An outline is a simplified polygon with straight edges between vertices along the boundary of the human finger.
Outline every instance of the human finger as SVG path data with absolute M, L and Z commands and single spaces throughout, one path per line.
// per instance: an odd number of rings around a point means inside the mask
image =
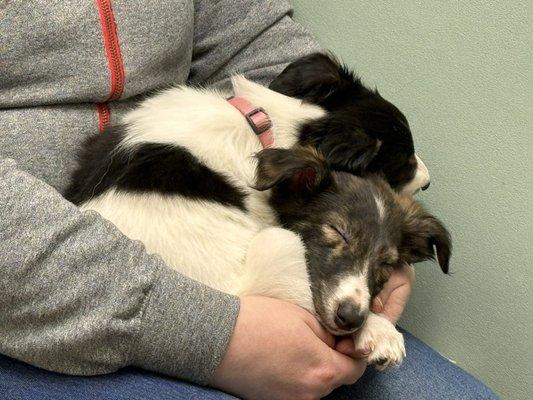
M 334 383 L 335 387 L 343 385 L 352 385 L 362 376 L 367 366 L 367 362 L 365 358 L 361 359 L 355 359 L 334 350 L 332 350 L 333 354 L 332 361 L 337 372 L 335 375 Z
M 406 265 L 400 269 L 394 271 L 389 280 L 378 295 L 373 300 L 371 306 L 371 310 L 376 313 L 383 313 L 390 320 L 395 323 L 400 317 L 409 298 L 415 277 L 414 269 L 412 265 Z
M 318 338 L 328 346 L 328 347 L 333 348 L 335 347 L 335 337 L 325 329 L 315 317 L 309 314 L 309 316 L 303 320 L 306 324 Z
M 393 291 L 385 303 L 381 313 L 394 324 L 399 320 L 402 315 L 411 293 L 411 288 L 407 285 L 399 287 L 394 291 Z

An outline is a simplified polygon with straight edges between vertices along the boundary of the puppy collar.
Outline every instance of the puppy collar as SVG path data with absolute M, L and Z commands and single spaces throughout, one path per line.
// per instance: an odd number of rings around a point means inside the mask
M 274 142 L 274 138 L 272 130 L 272 123 L 268 115 L 264 109 L 260 107 L 256 107 L 248 101 L 242 97 L 238 97 L 232 96 L 226 100 L 239 111 L 246 119 L 252 130 L 258 137 L 264 149 L 265 148 L 273 147 Z

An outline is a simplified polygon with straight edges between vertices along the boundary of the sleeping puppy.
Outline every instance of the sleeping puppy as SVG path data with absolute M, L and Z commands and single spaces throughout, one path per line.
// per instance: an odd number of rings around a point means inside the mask
M 123 124 L 109 129 L 103 134 L 89 139 L 81 153 L 81 163 L 87 166 L 76 173 L 66 195 L 76 203 L 105 191 L 119 172 L 122 178 L 117 183 L 131 190 L 152 190 L 180 194 L 192 198 L 200 198 L 238 207 L 246 207 L 245 193 L 253 180 L 253 164 L 250 157 L 264 147 L 255 135 L 261 136 L 243 115 L 226 100 L 232 95 L 246 100 L 268 115 L 274 147 L 288 148 L 294 145 L 311 145 L 322 152 L 333 169 L 359 175 L 370 173 L 380 173 L 396 191 L 409 194 L 428 187 L 430 182 L 428 170 L 414 151 L 413 140 L 406 118 L 395 106 L 367 87 L 350 71 L 331 56 L 317 53 L 302 58 L 289 65 L 270 85 L 270 90 L 238 76 L 233 78 L 233 93 L 194 89 L 182 86 L 164 91 L 141 103 L 139 107 L 126 116 Z M 124 174 L 124 165 L 130 170 L 145 162 L 149 154 L 151 168 L 143 167 L 144 179 L 139 179 L 137 169 Z M 158 175 L 166 169 L 173 172 L 172 185 Z M 99 180 L 105 173 L 106 179 Z
M 267 149 L 258 154 L 257 186 L 259 190 L 271 189 L 270 203 L 277 214 L 281 226 L 297 234 L 304 246 L 314 308 L 322 323 L 332 334 L 345 335 L 360 330 L 355 336 L 356 348 L 369 348 L 373 349 L 368 361 L 379 369 L 400 364 L 405 354 L 403 337 L 386 318 L 369 311 L 372 300 L 381 290 L 394 268 L 436 258 L 443 272 L 448 273 L 451 250 L 450 235 L 440 221 L 428 213 L 409 196 L 397 194 L 381 177 L 373 176 L 362 178 L 343 172 L 332 172 L 322 156 L 315 151 L 307 149 Z M 264 268 L 271 268 L 268 252 L 263 249 L 256 255 L 264 257 Z
M 375 196 L 361 195 L 364 204 L 390 216 L 400 214 L 392 204 L 403 204 L 385 182 L 377 183 L 379 178 L 359 179 L 351 174 L 380 174 L 400 193 L 411 193 L 430 182 L 426 171 L 416 159 L 406 122 L 401 134 L 389 134 L 404 116 L 376 93 L 368 91 L 332 59 L 321 54 L 306 58 L 304 71 L 310 63 L 322 69 L 322 80 L 305 82 L 306 91 L 289 96 L 256 84 L 238 76 L 233 78 L 233 95 L 254 107 L 249 113 L 226 99 L 232 94 L 214 90 L 179 87 L 166 90 L 144 101 L 125 116 L 122 124 L 87 140 L 80 154 L 80 164 L 64 196 L 85 210 L 94 210 L 111 221 L 130 238 L 141 240 L 149 252 L 160 254 L 169 266 L 192 278 L 223 291 L 238 295 L 251 294 L 266 295 L 291 301 L 317 313 L 326 327 L 336 334 L 349 334 L 366 322 L 358 338 L 385 338 L 381 347 L 377 342 L 371 361 L 392 364 L 403 358 L 403 339 L 386 319 L 368 313 L 368 300 L 387 278 L 386 268 L 375 270 L 370 244 L 360 255 L 354 248 L 343 255 L 342 243 L 334 242 L 334 235 L 353 235 L 353 245 L 359 243 L 358 235 L 371 243 L 360 227 L 368 209 L 340 214 L 354 206 L 357 191 L 381 193 L 379 187 L 389 188 L 382 202 L 368 202 Z M 411 237 L 413 251 L 401 258 L 402 248 L 391 249 L 389 262 L 412 262 L 432 256 L 434 241 L 442 268 L 446 270 L 450 244 L 446 235 L 436 234 L 442 226 L 420 211 L 412 229 L 422 232 L 422 238 Z M 323 196 L 328 200 L 320 212 L 329 215 L 337 214 L 337 223 L 327 227 L 310 212 L 293 221 L 285 207 L 296 204 L 304 211 L 310 198 L 319 193 L 331 194 L 334 188 L 340 192 L 337 196 Z M 310 167 L 294 168 L 279 155 L 293 154 L 292 159 L 316 160 Z M 297 63 L 287 68 L 273 85 L 281 91 L 291 73 L 301 69 Z M 301 196 L 292 201 L 287 196 L 288 181 Z M 375 236 L 388 224 L 397 229 L 401 225 L 383 221 L 376 225 Z M 316 250 L 325 246 L 337 249 L 330 255 Z M 367 107 L 367 113 L 358 113 L 355 102 Z M 311 260 L 328 257 L 327 266 Z M 352 301 L 340 303 L 343 292 Z M 318 149 L 324 153 L 325 161 L 313 152 Z M 315 150 L 301 151 L 302 143 Z M 330 168 L 348 173 L 330 174 Z M 325 72 L 337 71 L 333 79 Z M 263 147 L 276 147 L 262 151 Z
M 184 196 L 152 191 L 133 191 L 113 185 L 100 195 L 81 203 L 82 209 L 96 211 L 111 221 L 130 238 L 142 241 L 149 252 L 158 253 L 167 264 L 181 273 L 219 290 L 238 296 L 260 295 L 278 298 L 295 303 L 316 314 L 326 328 L 335 335 L 354 335 L 357 348 L 369 347 L 373 349 L 367 361 L 381 369 L 400 364 L 405 355 L 403 337 L 387 319 L 369 311 L 372 298 L 380 291 L 393 269 L 405 263 L 414 263 L 436 257 L 443 271 L 447 273 L 451 246 L 448 232 L 438 220 L 427 213 L 409 197 L 397 194 L 382 178 L 375 176 L 361 178 L 345 172 L 332 172 L 324 158 L 315 149 L 295 147 L 290 149 L 266 149 L 258 153 L 254 190 L 264 194 L 279 223 L 268 225 L 245 210 L 208 201 L 188 199 Z
M 406 118 L 395 106 L 383 98 L 376 90 L 372 90 L 365 86 L 356 75 L 330 55 L 315 53 L 297 60 L 288 66 L 270 85 L 271 89 L 289 96 L 301 99 L 307 103 L 317 105 L 327 111 L 323 117 L 310 121 L 303 125 L 299 133 L 299 144 L 310 144 L 320 150 L 334 169 L 360 175 L 367 173 L 381 173 L 395 190 L 411 194 L 419 189 L 426 190 L 430 183 L 428 170 L 420 158 L 415 154 L 412 135 Z

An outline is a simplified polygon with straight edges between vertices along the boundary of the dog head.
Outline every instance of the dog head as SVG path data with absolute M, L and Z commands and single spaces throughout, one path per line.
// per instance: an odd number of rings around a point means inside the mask
M 334 334 L 348 334 L 362 326 L 368 314 L 372 298 L 378 294 L 394 269 L 407 263 L 414 263 L 436 257 L 443 272 L 447 273 L 451 249 L 450 235 L 440 221 L 425 211 L 408 196 L 399 195 L 381 178 L 377 176 L 362 178 L 343 172 L 332 172 L 323 156 L 312 148 L 296 148 L 292 149 L 267 149 L 258 154 L 257 180 L 256 189 L 261 190 L 271 189 L 270 201 L 284 227 L 297 233 L 304 243 L 315 308 L 324 325 Z
M 364 175 L 370 173 L 380 173 L 396 191 L 408 194 L 429 186 L 429 173 L 423 162 L 415 155 L 412 135 L 406 118 L 394 105 L 385 99 L 375 90 L 368 89 L 354 73 L 330 56 L 319 52 L 302 58 L 292 63 L 271 83 L 270 88 L 278 92 L 323 107 L 327 112 L 324 117 L 309 122 L 302 127 L 299 139 L 300 145 L 312 145 L 321 151 L 334 170 L 349 172 L 358 175 Z

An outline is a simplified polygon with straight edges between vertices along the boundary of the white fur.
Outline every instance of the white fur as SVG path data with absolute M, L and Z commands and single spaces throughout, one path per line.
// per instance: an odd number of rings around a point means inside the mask
M 361 313 L 367 313 L 370 306 L 370 292 L 368 286 L 368 262 L 359 275 L 346 275 L 340 279 L 334 292 L 329 295 L 327 305 L 327 314 L 332 318 L 328 321 L 330 327 L 336 326 L 334 319 L 338 306 L 345 301 L 350 301 L 359 307 Z M 336 333 L 342 334 L 343 332 L 340 331 Z
M 250 294 L 263 295 L 289 301 L 314 312 L 310 283 L 305 262 L 305 247 L 300 238 L 293 232 L 279 228 L 274 227 L 263 230 L 253 239 L 248 250 L 246 258 L 246 268 L 248 272 L 242 282 L 240 294 Z
M 241 114 L 225 100 L 230 94 L 211 90 L 201 90 L 185 87 L 179 87 L 164 91 L 144 102 L 124 117 L 128 132 L 120 146 L 127 151 L 142 143 L 153 143 L 182 146 L 207 166 L 225 176 L 231 183 L 247 193 L 246 212 L 217 203 L 155 193 L 139 193 L 109 190 L 85 203 L 81 208 L 96 211 L 111 221 L 130 238 L 142 241 L 149 252 L 159 254 L 170 267 L 192 278 L 219 290 L 235 295 L 260 294 L 284 299 L 314 311 L 310 286 L 305 260 L 305 249 L 299 237 L 292 232 L 276 227 L 276 219 L 268 203 L 268 193 L 250 189 L 254 182 L 256 165 L 254 155 L 262 149 L 260 143 Z M 273 122 L 276 147 L 290 147 L 296 143 L 298 126 L 305 121 L 321 117 L 325 112 L 320 108 L 280 94 L 238 76 L 233 78 L 234 93 L 265 109 Z
M 299 237 L 291 231 L 274 227 L 266 228 L 244 212 L 212 202 L 186 199 L 178 196 L 166 196 L 155 193 L 139 194 L 110 191 L 85 204 L 82 209 L 97 210 L 101 215 L 110 220 L 129 237 L 143 242 L 148 252 L 159 254 L 168 265 L 183 274 L 221 291 L 239 296 L 250 295 L 264 295 L 289 301 L 313 311 L 314 310 L 305 260 L 305 248 Z
M 402 189 L 402 194 L 411 195 L 418 191 L 421 188 L 427 185 L 430 181 L 430 177 L 429 172 L 426 166 L 422 160 L 415 154 L 416 161 L 417 163 L 417 167 L 414 178 Z
M 222 291 L 234 293 L 235 289 L 232 285 L 235 279 L 242 271 L 249 244 L 262 228 L 255 220 L 236 208 L 227 207 L 213 202 L 187 199 L 179 196 L 171 196 L 154 193 L 138 194 L 111 190 L 83 205 L 83 209 L 95 210 L 111 221 L 124 233 L 129 237 L 143 242 L 148 252 L 159 254 L 170 267 L 190 277 Z
M 406 353 L 403 335 L 399 332 L 391 322 L 381 315 L 370 313 L 363 327 L 354 335 L 355 345 L 356 349 L 370 348 L 371 352 L 368 358 L 368 364 L 376 364 L 377 369 L 382 370 L 388 367 L 398 366 L 404 360 Z
M 338 304 L 343 301 L 350 300 L 360 308 L 361 312 L 368 310 L 370 297 L 369 289 L 367 284 L 368 276 L 368 269 L 365 269 L 363 273 L 359 275 L 349 275 L 344 277 L 340 280 L 333 297 L 334 301 Z
M 384 220 L 386 211 L 385 205 L 383 201 L 383 199 L 378 196 L 375 195 L 374 197 L 376 205 L 378 212 L 378 216 L 381 223 Z

